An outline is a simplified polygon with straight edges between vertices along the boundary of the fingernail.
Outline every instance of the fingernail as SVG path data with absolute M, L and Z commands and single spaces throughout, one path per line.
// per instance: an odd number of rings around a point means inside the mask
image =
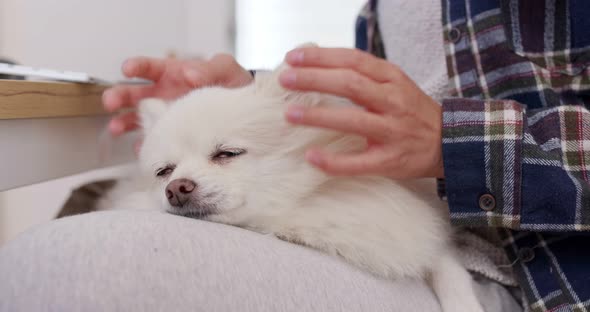
M 295 49 L 297 50 L 293 50 L 287 53 L 286 57 L 286 61 L 291 64 L 299 64 L 303 62 L 304 56 L 304 52 L 301 50 Z
M 290 70 L 286 70 L 280 75 L 279 79 L 281 83 L 285 86 L 294 86 L 296 82 L 297 78 L 295 71 Z
M 321 156 L 320 153 L 314 150 L 311 150 L 306 152 L 305 157 L 307 161 L 317 166 L 320 166 L 322 162 Z
M 288 121 L 293 122 L 300 122 L 303 118 L 304 112 L 304 108 L 299 106 L 292 106 L 290 107 L 289 107 L 286 113 L 287 119 Z
M 120 121 L 114 120 L 112 121 L 111 121 L 109 125 L 109 129 L 112 134 L 117 135 L 122 133 L 124 129 L 124 126 Z
M 185 70 L 185 76 L 186 80 L 192 84 L 193 86 L 197 86 L 201 78 L 201 75 L 199 71 L 195 69 L 190 68 Z

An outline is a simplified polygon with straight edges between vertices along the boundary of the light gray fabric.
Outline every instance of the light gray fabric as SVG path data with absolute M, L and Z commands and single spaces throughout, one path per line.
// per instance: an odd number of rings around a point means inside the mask
M 238 228 L 189 219 L 156 212 L 126 211 L 109 211 L 59 219 L 27 232 L 0 249 L 0 311 L 270 311 L 440 311 L 432 292 L 421 282 L 408 280 L 395 282 L 378 279 L 339 260 L 312 250 Z M 477 284 L 484 297 L 494 296 L 493 292 L 507 293 L 501 286 L 493 290 L 484 284 Z

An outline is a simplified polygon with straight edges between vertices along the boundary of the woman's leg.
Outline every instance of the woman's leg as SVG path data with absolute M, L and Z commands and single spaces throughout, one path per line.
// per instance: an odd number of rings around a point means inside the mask
M 394 282 L 380 279 L 350 266 L 339 259 L 302 247 L 242 229 L 154 212 L 118 212 L 95 213 L 57 220 L 23 234 L 0 249 L 0 311 L 261 311 L 441 311 L 431 290 L 423 282 L 406 280 Z

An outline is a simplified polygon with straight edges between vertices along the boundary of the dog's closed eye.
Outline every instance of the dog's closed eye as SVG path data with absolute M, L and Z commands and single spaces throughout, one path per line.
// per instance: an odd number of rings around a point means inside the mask
M 155 173 L 157 177 L 163 178 L 170 175 L 174 170 L 176 166 L 170 165 L 167 166 L 162 168 L 157 169 Z
M 223 163 L 221 164 L 228 162 L 230 159 L 235 158 L 246 153 L 246 150 L 237 148 L 225 148 L 219 145 L 211 155 L 211 161 L 218 163 Z

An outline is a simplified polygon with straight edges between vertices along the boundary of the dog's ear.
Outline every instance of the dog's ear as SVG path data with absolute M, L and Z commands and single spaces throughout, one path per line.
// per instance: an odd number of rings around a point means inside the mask
M 149 131 L 167 110 L 167 104 L 163 100 L 152 98 L 141 100 L 139 107 L 139 111 L 140 123 L 144 131 L 145 132 Z

